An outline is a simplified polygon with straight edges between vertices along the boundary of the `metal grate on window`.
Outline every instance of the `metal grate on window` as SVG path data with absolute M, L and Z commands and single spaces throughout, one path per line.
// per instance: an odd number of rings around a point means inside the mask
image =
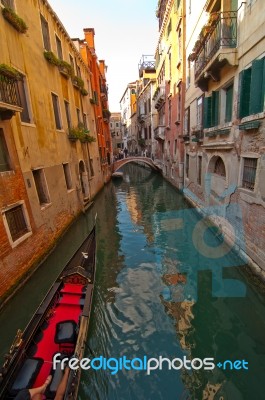
M 256 176 L 257 162 L 257 158 L 244 158 L 243 176 L 242 181 L 242 187 L 250 190 L 254 190 Z
M 14 241 L 18 239 L 28 232 L 29 232 L 24 215 L 23 210 L 21 205 L 19 205 L 5 212 L 5 214 L 8 225 L 13 242 Z

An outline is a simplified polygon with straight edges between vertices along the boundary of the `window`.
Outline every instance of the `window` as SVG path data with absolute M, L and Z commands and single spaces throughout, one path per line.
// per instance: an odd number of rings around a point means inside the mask
M 189 176 L 189 154 L 186 154 L 186 162 L 185 167 L 186 175 L 187 179 Z
M 85 129 L 87 129 L 87 117 L 85 113 L 83 115 L 83 124 Z
M 212 91 L 212 96 L 208 97 L 204 97 L 204 104 L 203 108 L 204 112 L 204 128 L 208 128 L 216 126 L 219 124 L 219 91 Z
M 187 90 L 190 86 L 191 76 L 191 63 L 189 59 L 187 61 L 187 65 L 186 80 L 186 84 Z
M 38 195 L 39 202 L 41 206 L 50 203 L 50 198 L 49 196 L 47 184 L 44 171 L 43 169 L 37 169 L 32 171 L 35 184 L 37 193 Z
M 203 124 L 203 98 L 202 96 L 197 99 L 197 129 L 201 129 Z
M 63 166 L 63 168 L 65 179 L 67 190 L 71 190 L 73 185 L 72 184 L 72 180 L 70 168 L 68 163 L 64 163 Z
M 225 109 L 225 122 L 230 122 L 232 119 L 233 100 L 233 85 L 230 85 L 230 86 L 226 88 Z
M 151 124 L 149 127 L 149 138 L 150 140 L 152 135 L 151 132 Z
M 12 8 L 10 9 L 15 10 L 14 4 L 14 0 L 2 0 L 2 4 L 7 8 Z
M 174 12 L 177 12 L 178 9 L 180 4 L 180 0 L 174 0 Z
M 31 122 L 29 110 L 28 101 L 28 95 L 26 83 L 26 79 L 24 76 L 22 79 L 17 81 L 18 87 L 19 96 L 21 101 L 21 104 L 23 109 L 21 113 L 20 114 L 20 118 L 22 122 L 29 123 Z
M 147 127 L 145 127 L 144 130 L 144 137 L 146 141 L 148 138 Z
M 178 86 L 178 90 L 177 101 L 178 102 L 177 105 L 177 121 L 181 122 L 181 113 L 182 115 L 181 110 L 182 112 L 181 107 L 181 95 L 182 97 L 181 88 L 181 82 Z
M 167 35 L 169 36 L 170 33 L 172 29 L 172 24 L 171 19 L 170 19 L 167 29 Z
M 42 34 L 43 38 L 44 49 L 48 51 L 52 50 L 51 49 L 50 43 L 49 30 L 48 22 L 46 20 L 42 15 L 40 15 L 41 21 Z
M 240 72 L 239 77 L 239 117 L 242 118 L 249 115 L 258 113 L 264 110 L 265 84 L 265 76 L 264 72 L 265 68 L 265 57 L 261 58 L 263 59 L 254 60 L 251 67 Z
M 11 237 L 12 242 L 16 241 L 28 233 L 31 232 L 30 226 L 28 222 L 28 217 L 23 204 L 20 204 L 10 208 L 3 213 L 4 221 L 7 228 Z
M 58 96 L 53 93 L 52 94 L 52 100 L 54 112 L 55 121 L 56 129 L 61 130 L 62 128 L 60 113 L 59 106 L 59 101 Z
M 116 127 L 119 127 L 119 123 L 116 123 Z
M 79 125 L 81 122 L 80 109 L 76 108 L 77 115 L 77 119 Z
M 57 35 L 55 35 L 56 40 L 57 54 L 59 59 L 62 60 L 63 60 L 62 46 L 61 41 Z
M 202 170 L 202 156 L 198 156 L 197 172 L 197 181 L 199 185 L 201 185 L 202 179 L 201 180 Z
M 75 71 L 74 64 L 75 66 L 74 62 L 74 59 L 70 53 L 69 55 L 70 65 L 72 66 L 73 72 Z
M 173 79 L 172 78 L 172 67 L 171 58 L 171 54 L 170 52 L 168 56 L 169 68 L 169 80 Z
M 172 108 L 171 104 L 171 100 L 169 97 L 168 102 L 168 125 L 170 128 L 171 124 L 171 117 L 172 113 L 171 112 Z
M 0 172 L 9 171 L 12 169 L 8 150 L 6 143 L 4 132 L 2 128 L 0 128 Z
M 214 173 L 223 177 L 227 177 L 226 176 L 225 166 L 223 161 L 221 157 L 217 157 L 215 162 L 213 171 Z
M 80 66 L 77 65 L 77 75 L 80 79 L 81 77 L 81 71 Z
M 70 107 L 69 102 L 65 101 L 64 100 L 65 108 L 67 123 L 67 125 L 70 130 L 71 127 L 71 122 Z
M 184 133 L 185 135 L 189 135 L 190 133 L 190 107 L 189 107 L 185 110 L 184 123 Z
M 256 176 L 257 164 L 257 158 L 249 158 L 245 157 L 244 159 L 243 157 L 243 172 L 242 183 L 242 187 L 253 191 L 254 189 Z
M 178 49 L 179 63 L 182 59 L 182 33 L 181 29 L 179 29 L 178 36 Z

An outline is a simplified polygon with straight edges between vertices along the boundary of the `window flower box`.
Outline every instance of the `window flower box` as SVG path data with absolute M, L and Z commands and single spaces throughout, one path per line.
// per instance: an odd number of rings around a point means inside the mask
M 5 7 L 4 9 L 3 7 L 2 13 L 4 17 L 17 31 L 21 33 L 25 33 L 27 32 L 28 28 L 26 24 L 23 19 L 18 16 L 11 8 Z

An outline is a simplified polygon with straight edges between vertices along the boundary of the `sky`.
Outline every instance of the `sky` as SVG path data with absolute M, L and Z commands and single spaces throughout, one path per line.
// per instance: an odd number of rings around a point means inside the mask
M 143 55 L 154 55 L 158 38 L 158 22 L 155 13 L 158 1 L 159 0 L 53 0 L 48 0 L 50 4 L 63 24 L 71 38 L 84 38 L 83 32 L 83 28 L 95 28 L 95 42 L 96 52 L 99 60 L 104 59 L 108 67 L 107 74 L 107 81 L 109 89 L 109 107 L 111 112 L 120 111 L 120 107 L 119 102 L 129 82 L 132 82 L 138 79 L 138 63 Z

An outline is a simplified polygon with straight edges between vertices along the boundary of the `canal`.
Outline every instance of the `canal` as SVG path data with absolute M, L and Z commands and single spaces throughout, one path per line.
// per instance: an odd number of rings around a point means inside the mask
M 85 215 L 81 215 L 66 233 L 53 252 L 31 279 L 8 304 L 0 315 L 1 337 L 0 355 L 1 359 L 8 349 L 17 329 L 23 328 L 38 305 L 49 287 L 75 249 L 88 233 L 96 211 L 98 215 L 97 232 L 98 253 L 96 288 L 86 351 L 86 357 L 118 357 L 125 356 L 129 359 L 138 358 L 165 357 L 172 359 L 214 358 L 215 364 L 230 360 L 245 360 L 245 368 L 231 370 L 229 363 L 225 369 L 216 367 L 212 370 L 194 369 L 168 369 L 168 363 L 164 361 L 162 370 L 152 370 L 149 376 L 142 370 L 122 370 L 114 374 L 114 370 L 83 371 L 78 399 L 118 400 L 129 399 L 160 400 L 200 400 L 205 399 L 260 400 L 264 399 L 263 377 L 265 369 L 265 296 L 264 289 L 248 274 L 248 270 L 234 254 L 230 253 L 210 261 L 201 255 L 194 239 L 194 230 L 201 219 L 178 192 L 159 175 L 137 165 L 128 165 L 123 168 L 125 179 L 109 183 L 97 197 L 94 205 Z M 222 239 L 216 231 L 205 228 L 201 234 L 205 243 L 218 251 Z M 220 280 L 235 283 L 226 290 L 213 283 L 213 267 L 223 270 L 219 276 Z

